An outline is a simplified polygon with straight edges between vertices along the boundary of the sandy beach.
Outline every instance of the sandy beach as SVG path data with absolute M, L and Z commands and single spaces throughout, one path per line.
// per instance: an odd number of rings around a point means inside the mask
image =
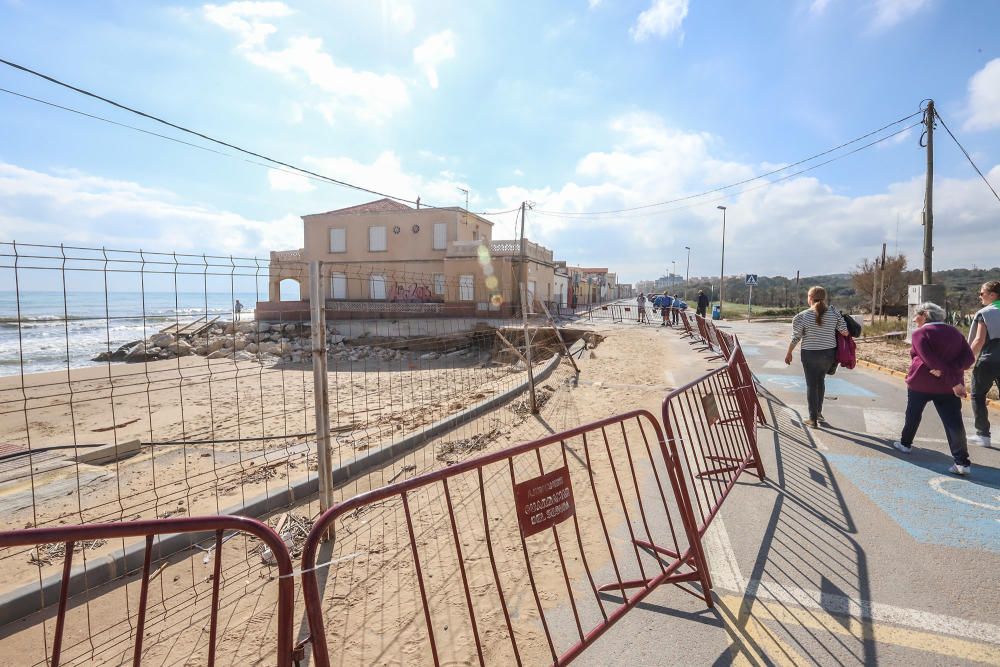
M 389 466 L 337 490 L 338 499 L 478 455 L 640 406 L 656 412 L 665 390 L 663 376 L 670 363 L 664 342 L 650 337 L 649 330 L 617 329 L 607 332 L 612 337 L 580 360 L 584 381 L 574 387 L 572 369 L 564 362 L 538 392 L 546 399 L 539 417 L 530 417 L 516 401 L 431 442 Z M 329 619 L 337 619 L 327 633 L 339 656 L 403 665 L 426 651 L 425 631 L 414 589 L 408 541 L 398 502 L 348 517 L 332 550 L 324 552 L 324 559 L 342 557 L 348 565 L 334 569 L 323 593 Z M 240 538 L 228 541 L 223 551 L 229 564 L 223 579 L 226 628 L 221 646 L 228 664 L 268 664 L 272 661 L 275 593 L 272 568 L 262 565 L 253 541 Z M 162 571 L 153 593 L 163 614 L 156 630 L 159 641 L 153 655 L 192 657 L 204 649 L 205 604 L 198 612 L 194 591 L 204 584 L 208 566 L 199 553 L 176 556 Z M 439 492 L 427 491 L 416 496 L 412 507 L 417 540 L 440 587 L 429 579 L 436 623 L 452 628 L 448 651 L 458 663 L 470 659 L 471 625 L 447 611 L 454 596 L 454 551 Z M 482 638 L 491 662 L 502 661 L 512 650 L 502 617 L 497 617 L 495 586 L 491 583 L 482 532 L 474 530 L 484 519 L 468 479 L 457 479 L 451 492 L 467 553 L 475 608 L 489 629 Z M 489 517 L 496 527 L 494 548 L 503 554 L 503 569 L 511 578 L 507 594 L 527 595 L 523 554 L 516 539 L 510 516 L 501 511 L 510 494 L 510 475 L 502 470 L 488 477 Z M 539 611 L 530 597 L 517 599 L 518 616 L 513 619 L 523 659 L 550 655 L 539 625 Z M 547 567 L 555 556 L 549 544 L 540 543 L 532 548 L 533 570 L 551 573 L 538 579 L 545 613 L 565 614 L 554 609 L 565 604 L 565 585 L 557 568 Z M 280 453 L 282 464 L 273 468 L 276 474 L 235 489 L 232 493 L 286 483 L 290 477 L 310 474 L 308 451 L 284 453 L 293 447 L 274 441 L 270 454 Z M 307 398 L 296 405 L 306 411 L 312 387 L 302 381 L 312 376 L 303 369 L 262 370 L 237 368 L 230 361 L 229 372 L 242 378 L 252 377 L 270 387 L 288 385 Z M 458 404 L 441 394 L 457 392 L 439 368 L 390 376 L 395 386 L 406 387 L 402 375 L 411 375 L 416 387 L 428 387 L 440 411 Z M 146 511 L 194 513 L 226 500 L 215 481 L 202 491 L 178 493 L 186 501 L 181 509 L 172 501 L 153 502 Z M 177 378 L 204 371 L 195 360 L 190 369 L 172 360 L 173 369 L 162 369 L 164 389 L 153 405 L 169 410 L 169 391 L 180 392 L 193 403 L 197 394 Z M 36 619 L 26 619 L 22 630 L 1 640 L 37 657 L 41 633 Z M 119 588 L 77 609 L 80 618 L 97 618 L 122 595 L 135 597 L 138 584 Z M 492 369 L 479 369 L 463 395 L 467 397 L 486 392 L 505 380 Z M 42 567 L 27 564 L 28 552 L 4 557 L 12 572 L 49 574 L 58 570 L 58 559 Z M 604 542 L 597 520 L 580 520 L 583 548 L 589 551 Z M 114 664 L 127 654 L 118 644 L 128 644 L 127 635 L 107 637 L 103 662 Z M 116 388 L 136 378 L 131 368 L 122 366 L 122 376 L 114 375 L 115 401 L 147 400 L 145 391 L 127 397 Z M 117 480 L 128 476 L 128 466 L 151 468 L 155 456 L 145 453 L 118 465 Z M 265 429 L 281 419 L 270 405 L 253 405 L 254 414 L 263 414 Z M 363 378 L 359 372 L 338 377 L 338 385 L 358 390 Z M 234 428 L 235 411 L 229 410 L 215 416 L 217 428 Z M 308 519 L 317 515 L 316 501 L 292 509 L 294 513 Z M 624 523 L 609 527 L 616 549 L 622 545 Z M 164 431 L 180 427 L 156 413 L 152 423 Z M 403 399 L 399 405 L 416 419 L 425 413 Z M 517 476 L 538 474 L 525 467 L 534 461 L 517 461 Z M 120 429 L 129 437 L 148 433 L 135 424 Z M 354 417 L 361 402 L 355 399 L 355 411 L 341 405 L 341 415 Z M 53 404 L 38 409 L 65 413 L 68 405 Z M 180 459 L 192 465 L 213 457 L 189 456 Z M 598 570 L 608 561 L 592 555 L 591 567 Z M 566 525 L 559 532 L 565 545 L 573 541 Z M 296 593 L 297 619 L 303 618 L 301 592 Z M 78 378 L 81 384 L 107 382 L 93 376 Z M 76 514 L 77 498 L 72 498 L 63 510 Z M 612 496 L 605 478 L 598 486 L 602 495 Z M 570 557 L 569 568 L 579 567 L 580 552 Z M 232 376 L 222 380 L 220 368 L 219 386 L 235 385 Z M 637 359 L 647 360 L 643 372 L 635 373 Z M 244 635 L 247 621 L 256 629 L 250 637 Z M 16 433 L 16 421 L 4 421 L 11 433 Z M 78 649 L 81 657 L 93 655 L 85 645 Z M 601 450 L 591 447 L 595 467 Z M 239 470 L 245 470 L 250 455 L 246 452 Z M 380 632 L 363 630 L 377 621 Z M 546 451 L 545 468 L 554 464 Z M 244 396 L 260 395 L 260 386 Z M 579 442 L 569 444 L 580 455 Z M 39 391 L 46 382 L 37 377 Z M 8 587 L 14 578 L 5 576 Z

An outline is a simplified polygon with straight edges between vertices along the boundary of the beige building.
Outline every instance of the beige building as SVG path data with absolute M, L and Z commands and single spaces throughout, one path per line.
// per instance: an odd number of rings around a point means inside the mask
M 322 288 L 329 317 L 339 312 L 356 316 L 365 313 L 391 315 L 509 315 L 520 306 L 521 242 L 492 239 L 493 223 L 460 207 L 415 209 L 387 198 L 353 207 L 303 216 L 305 246 L 298 250 L 272 252 L 269 273 L 269 302 L 257 305 L 262 314 L 277 313 L 284 317 L 304 308 L 310 293 L 308 263 L 319 260 L 322 264 Z M 553 252 L 529 241 L 523 243 L 530 303 L 540 300 L 552 301 L 555 295 Z M 294 282 L 293 299 L 288 299 L 288 281 Z

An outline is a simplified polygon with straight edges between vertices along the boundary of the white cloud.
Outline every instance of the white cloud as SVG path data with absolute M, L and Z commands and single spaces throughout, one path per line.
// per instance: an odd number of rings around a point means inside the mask
M 980 70 L 973 75 L 968 84 L 969 94 L 967 105 L 968 118 L 963 126 L 965 130 L 985 130 L 1000 126 L 1000 58 L 995 58 L 989 62 Z
M 914 133 L 913 128 L 910 128 L 897 134 L 886 140 L 876 144 L 876 147 L 880 149 L 885 149 L 905 142 L 911 139 Z
M 683 36 L 681 30 L 683 22 L 688 12 L 688 0 L 654 0 L 649 8 L 640 13 L 634 26 L 630 29 L 630 33 L 635 41 L 640 42 L 650 37 L 659 37 L 664 38 L 672 34 L 677 33 Z
M 384 151 L 370 163 L 361 162 L 347 157 L 324 157 L 308 156 L 303 159 L 314 170 L 327 176 L 357 184 L 414 201 L 419 196 L 426 205 L 447 206 L 464 205 L 464 194 L 457 192 L 457 186 L 469 188 L 451 172 L 441 171 L 434 177 L 428 177 L 407 171 L 398 155 L 392 151 Z M 343 200 L 345 206 L 360 203 L 359 197 L 369 197 L 369 195 L 355 193 Z M 473 190 L 470 203 L 477 199 Z
M 134 182 L 109 179 L 69 170 L 46 173 L 0 162 L 0 237 L 40 243 L 68 242 L 99 247 L 103 246 L 157 251 L 206 252 L 223 255 L 256 256 L 266 257 L 269 250 L 301 245 L 302 223 L 294 214 L 271 220 L 254 220 L 235 213 L 193 203 L 179 202 L 177 196 L 165 190 L 150 188 Z
M 876 30 L 888 29 L 930 7 L 930 0 L 875 0 L 874 6 L 875 14 L 871 27 Z
M 282 169 L 268 169 L 268 179 L 271 189 L 277 191 L 282 191 L 297 192 L 301 193 L 310 192 L 316 189 L 315 185 L 311 182 L 309 178 L 300 174 Z
M 524 172 L 519 168 L 515 168 L 513 171 L 514 176 L 522 177 L 524 176 Z
M 413 50 L 413 61 L 423 69 L 431 88 L 437 89 L 439 85 L 437 69 L 442 63 L 455 57 L 455 43 L 454 34 L 449 30 L 445 30 L 429 37 Z
M 594 9 L 601 5 L 603 0 L 588 0 L 588 4 L 590 9 Z
M 415 25 L 416 18 L 414 9 L 410 3 L 402 0 L 394 0 L 389 2 L 386 11 L 390 22 L 402 33 L 408 33 L 412 31 Z
M 322 40 L 314 37 L 302 36 L 290 39 L 285 49 L 275 49 L 268 46 L 268 38 L 277 32 L 277 27 L 262 20 L 290 15 L 291 10 L 281 2 L 234 2 L 223 6 L 209 5 L 204 6 L 204 15 L 207 20 L 237 35 L 239 39 L 237 50 L 250 62 L 260 67 L 292 78 L 303 77 L 323 94 L 324 99 L 315 106 L 331 124 L 341 114 L 350 113 L 362 120 L 379 122 L 385 120 L 410 104 L 406 84 L 398 76 L 357 70 L 337 64 L 324 49 Z
M 727 191 L 663 206 L 605 215 L 574 216 L 566 213 L 624 209 L 677 199 L 735 182 L 781 166 L 767 163 L 753 164 L 726 160 L 724 142 L 714 135 L 671 128 L 653 113 L 631 113 L 612 120 L 610 125 L 616 144 L 612 149 L 584 154 L 577 161 L 575 178 L 567 183 L 532 187 L 513 185 L 497 189 L 502 208 L 511 208 L 526 200 L 536 202 L 536 209 L 528 215 L 527 237 L 554 249 L 558 258 L 575 263 L 609 265 L 629 281 L 663 274 L 664 260 L 681 259 L 680 247 L 692 246 L 691 275 L 711 275 L 719 270 L 721 215 L 715 206 L 727 204 L 726 272 L 794 275 L 798 268 L 806 275 L 847 272 L 864 256 L 874 256 L 883 241 L 894 239 L 897 214 L 900 220 L 899 249 L 910 257 L 912 267 L 920 263 L 922 236 L 921 216 L 924 177 L 921 172 L 892 183 L 879 193 L 851 197 L 812 175 L 801 175 L 769 185 L 755 182 Z M 983 233 L 993 228 L 997 201 L 977 177 L 955 179 L 939 176 L 935 188 L 936 266 L 996 265 L 993 249 L 981 243 Z M 872 158 L 872 153 L 862 153 L 846 158 L 844 163 Z M 999 164 L 986 177 L 1000 184 Z
M 263 45 L 267 38 L 277 30 L 275 26 L 260 20 L 285 17 L 293 13 L 289 7 L 281 2 L 262 2 L 240 1 L 222 5 L 205 5 L 203 9 L 206 20 L 240 36 L 240 49 L 250 49 Z

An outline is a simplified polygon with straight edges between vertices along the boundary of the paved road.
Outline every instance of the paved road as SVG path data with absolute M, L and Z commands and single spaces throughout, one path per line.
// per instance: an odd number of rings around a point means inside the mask
M 1000 664 L 1000 448 L 972 448 L 973 475 L 962 479 L 946 473 L 951 461 L 941 424 L 932 408 L 927 411 L 912 453 L 906 456 L 890 448 L 901 427 L 906 390 L 901 379 L 866 369 L 840 370 L 828 385 L 825 413 L 832 426 L 818 430 L 805 429 L 804 386 L 798 359 L 789 368 L 783 361 L 790 325 L 731 323 L 724 325 L 741 338 L 750 363 L 769 395 L 764 405 L 771 428 L 760 430 L 760 446 L 767 477 L 762 483 L 748 476 L 738 485 L 705 540 L 717 597 L 714 611 L 672 587 L 660 588 L 585 654 L 583 664 L 681 665 L 704 664 L 941 665 Z M 651 331 L 667 343 L 671 363 L 666 382 L 684 382 L 707 367 L 673 331 Z

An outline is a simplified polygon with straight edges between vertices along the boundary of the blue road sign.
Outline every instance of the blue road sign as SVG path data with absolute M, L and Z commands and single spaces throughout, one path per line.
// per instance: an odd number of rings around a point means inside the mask
M 746 274 L 745 281 L 745 286 L 758 286 L 758 274 Z

